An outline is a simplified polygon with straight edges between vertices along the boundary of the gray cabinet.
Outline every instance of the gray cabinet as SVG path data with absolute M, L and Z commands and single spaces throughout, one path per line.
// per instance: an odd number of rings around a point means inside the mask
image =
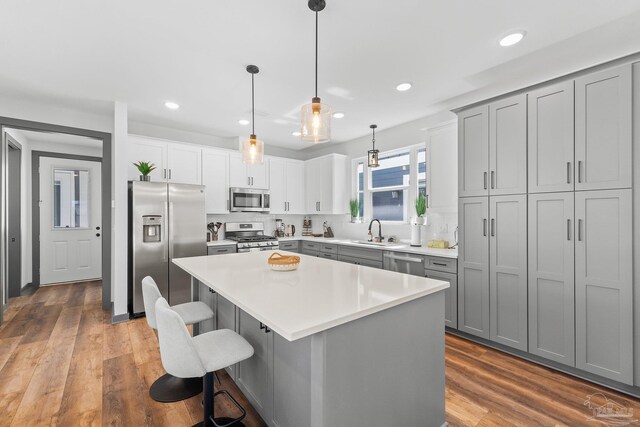
M 236 253 L 237 249 L 236 245 L 222 245 L 218 246 L 208 246 L 207 250 L 207 254 L 210 255 L 218 255 L 232 253 Z
M 528 210 L 528 240 L 529 264 L 528 268 L 529 322 L 529 352 L 548 359 L 571 366 L 575 366 L 574 269 L 575 247 L 574 224 L 574 192 L 554 193 L 529 195 Z
M 574 187 L 574 81 L 570 80 L 541 88 L 528 93 L 528 193 L 573 191 Z
M 632 218 L 632 194 L 630 189 L 601 191 L 575 192 L 576 240 L 575 283 L 576 303 L 576 366 L 586 371 L 628 384 L 633 384 L 633 311 Z
M 427 278 L 449 282 L 450 286 L 449 288 L 445 290 L 445 326 L 457 329 L 458 325 L 457 306 L 457 274 L 449 273 L 435 270 L 425 269 L 424 274 Z
M 286 251 L 293 252 L 299 252 L 300 250 L 300 241 L 296 240 L 292 240 L 294 241 L 280 241 L 279 244 L 279 249 Z
M 625 65 L 582 76 L 575 80 L 575 130 L 576 190 L 589 190 L 623 188 L 631 188 L 632 172 L 632 89 L 631 65 Z
M 236 383 L 252 405 L 261 415 L 265 420 L 271 418 L 273 401 L 273 379 L 272 375 L 273 357 L 273 332 L 267 332 L 264 326 L 257 320 L 243 311 L 239 309 L 238 324 L 238 333 L 247 340 L 254 350 L 253 356 L 237 364 L 237 370 Z
M 312 242 L 303 240 L 301 243 L 301 253 L 306 255 L 317 256 L 319 252 L 320 248 L 320 243 L 318 242 Z
M 217 329 L 229 329 L 237 332 L 236 306 L 225 298 L 218 294 L 217 297 L 217 304 L 216 317 Z M 226 368 L 226 370 L 232 379 L 236 380 L 236 365 L 234 364 Z
M 488 195 L 488 181 L 489 161 L 488 140 L 489 136 L 488 123 L 489 107 L 485 105 L 466 110 L 458 114 L 458 139 L 459 143 L 458 152 L 459 161 L 458 166 L 458 175 L 459 197 L 464 197 Z
M 489 197 L 475 197 L 473 198 L 460 198 L 459 203 L 459 245 L 458 268 L 458 329 L 464 332 L 489 339 L 489 244 L 488 229 Z
M 493 341 L 525 351 L 527 351 L 527 195 L 517 195 L 513 196 L 490 196 L 490 269 L 490 337 Z
M 217 307 L 217 294 L 210 288 L 202 283 L 198 282 L 199 294 L 199 300 L 203 302 L 209 306 L 213 310 L 214 314 L 213 318 L 199 323 L 196 332 L 199 334 L 212 331 L 216 329 L 216 315 L 215 315 Z
M 383 250 L 361 248 L 350 246 L 344 246 L 340 245 L 337 249 L 337 261 L 345 262 L 357 265 L 362 265 L 375 268 L 383 268 Z
M 493 195 L 519 194 L 526 193 L 527 189 L 527 99 L 526 95 L 518 95 L 489 104 L 489 193 Z

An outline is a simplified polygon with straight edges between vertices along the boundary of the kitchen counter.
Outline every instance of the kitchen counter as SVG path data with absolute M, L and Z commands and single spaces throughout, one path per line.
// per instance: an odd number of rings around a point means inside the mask
M 290 342 L 448 288 L 447 282 L 382 270 L 303 255 L 298 269 L 291 272 L 272 271 L 268 266 L 267 259 L 273 252 L 262 251 L 226 255 L 222 257 L 197 257 L 174 259 L 175 264 L 250 315 L 265 324 Z
M 207 242 L 207 246 L 210 247 L 218 246 L 231 245 L 236 245 L 237 242 L 232 240 L 228 240 L 222 239 L 224 240 L 219 240 L 215 241 Z
M 255 352 L 252 357 L 228 368 L 230 377 L 270 427 L 288 427 L 379 426 L 384 425 L 438 427 L 445 425 L 445 352 L 444 348 L 445 290 L 450 286 L 447 282 L 303 255 L 298 270 L 288 272 L 271 271 L 266 262 L 272 251 L 261 251 L 217 256 L 174 259 L 176 265 L 192 275 L 192 298 L 209 304 L 217 315 L 210 327 L 233 329 L 251 344 Z M 201 333 L 200 325 L 194 325 L 194 333 Z
M 458 249 L 442 249 L 423 247 L 413 247 L 407 244 L 403 243 L 366 244 L 360 243 L 356 240 L 349 239 L 331 238 L 304 236 L 295 236 L 293 237 L 288 237 L 278 238 L 279 241 L 294 241 L 298 240 L 311 241 L 315 241 L 334 244 L 347 245 L 364 248 L 403 252 L 424 255 L 436 256 L 440 257 L 457 259 L 458 255 Z

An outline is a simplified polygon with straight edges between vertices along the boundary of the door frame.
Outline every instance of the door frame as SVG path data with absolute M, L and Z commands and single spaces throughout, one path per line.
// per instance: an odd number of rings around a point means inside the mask
M 11 148 L 18 150 L 20 153 L 19 175 L 20 195 L 23 187 L 26 183 L 22 182 L 22 161 L 24 154 L 22 145 L 7 133 L 6 135 L 7 151 Z M 22 251 L 24 243 L 22 240 L 22 223 L 20 220 L 18 226 L 18 235 L 20 236 L 19 245 L 19 256 L 20 260 L 19 267 L 19 286 L 22 287 L 22 261 L 23 263 L 22 255 Z M 19 215 L 21 216 L 25 214 L 22 210 L 22 201 L 21 195 L 18 202 L 19 206 Z M 9 283 L 7 282 L 5 287 L 7 299 L 9 298 Z M 10 215 L 8 209 L 8 203 L 7 204 L 7 225 L 9 225 L 9 221 Z M 5 301 L 2 308 L 5 309 L 9 301 Z M 7 270 L 7 281 L 9 277 L 9 273 Z M 8 252 L 8 240 L 7 241 L 7 250 Z M 9 255 L 7 252 L 7 260 Z M 8 176 L 8 169 L 7 171 L 7 178 Z M 7 153 L 7 159 L 8 157 L 8 151 Z M 7 198 L 7 202 L 10 200 Z M 9 239 L 8 235 L 6 239 Z
M 112 223 L 112 211 L 111 207 L 112 189 L 112 134 L 105 132 L 46 123 L 0 116 L 0 135 L 4 134 L 5 128 L 10 128 L 29 131 L 62 133 L 102 140 L 102 166 L 101 170 L 102 188 L 102 227 L 103 231 L 102 248 L 102 308 L 106 310 L 112 310 L 111 295 L 112 280 L 111 271 Z M 7 145 L 3 139 L 0 149 L 0 176 L 2 180 L 0 187 L 0 201 L 2 205 L 0 212 L 3 224 L 5 224 L 6 218 L 7 193 L 6 188 L 6 171 Z M 6 280 L 7 237 L 5 227 L 0 227 L 0 272 L 2 281 Z M 0 324 L 2 324 L 3 318 L 2 310 L 0 310 Z
M 32 151 L 32 240 L 32 282 L 35 289 L 38 289 L 40 285 L 40 208 L 39 204 L 40 198 L 40 174 L 39 170 L 41 157 L 52 158 L 58 158 L 68 160 L 76 160 L 97 162 L 102 164 L 102 158 L 90 156 L 61 153 L 38 151 Z M 102 217 L 104 220 L 104 209 L 102 209 Z M 105 257 L 102 255 L 103 263 Z M 102 245 L 102 250 L 104 250 L 104 245 Z M 103 231 L 102 236 L 106 235 Z M 104 267 L 102 273 L 104 275 Z M 105 174 L 101 173 L 102 177 Z M 103 203 L 105 198 L 102 198 Z

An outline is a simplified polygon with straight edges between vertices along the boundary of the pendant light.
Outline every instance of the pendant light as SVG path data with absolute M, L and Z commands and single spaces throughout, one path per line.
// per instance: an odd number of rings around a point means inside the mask
M 254 91 L 254 78 L 255 74 L 259 73 L 259 68 L 253 64 L 246 67 L 247 72 L 251 74 L 251 86 L 252 108 L 252 131 L 249 139 L 242 140 L 242 159 L 245 164 L 263 164 L 264 160 L 264 141 L 257 139 L 255 133 L 255 115 L 254 98 L 255 100 Z
M 332 114 L 331 109 L 328 105 L 321 103 L 321 99 L 318 96 L 318 13 L 324 9 L 326 5 L 325 0 L 309 0 L 308 5 L 311 10 L 315 13 L 315 23 L 316 27 L 315 42 L 315 95 L 312 99 L 311 103 L 303 106 L 301 110 L 301 140 L 316 143 L 322 143 L 329 142 L 331 138 L 331 118 Z
M 377 127 L 376 123 L 369 126 L 372 130 L 373 135 L 372 140 L 372 149 L 368 151 L 368 165 L 370 168 L 374 168 L 379 166 L 379 152 L 380 151 L 375 148 L 375 130 Z

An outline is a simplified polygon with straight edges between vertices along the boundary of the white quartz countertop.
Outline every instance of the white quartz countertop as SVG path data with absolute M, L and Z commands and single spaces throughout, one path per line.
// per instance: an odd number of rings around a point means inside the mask
M 346 245 L 363 248 L 402 252 L 450 258 L 458 259 L 458 249 L 442 249 L 423 247 L 413 247 L 407 244 L 401 242 L 399 243 L 369 244 L 363 244 L 358 241 L 349 239 L 331 238 L 304 236 L 296 236 L 294 237 L 288 237 L 278 238 L 279 241 L 293 241 L 297 240 L 312 241 L 323 243 Z M 361 240 L 365 241 L 366 239 Z
M 222 239 L 224 240 L 220 240 L 207 242 L 207 246 L 210 247 L 215 246 L 234 245 L 236 245 L 237 241 Z
M 293 341 L 448 288 L 447 282 L 373 268 L 287 252 L 282 253 L 301 256 L 301 263 L 297 270 L 286 272 L 273 271 L 268 266 L 267 259 L 274 252 L 268 251 L 173 259 L 175 264 L 253 317 L 264 324 L 289 341 Z

